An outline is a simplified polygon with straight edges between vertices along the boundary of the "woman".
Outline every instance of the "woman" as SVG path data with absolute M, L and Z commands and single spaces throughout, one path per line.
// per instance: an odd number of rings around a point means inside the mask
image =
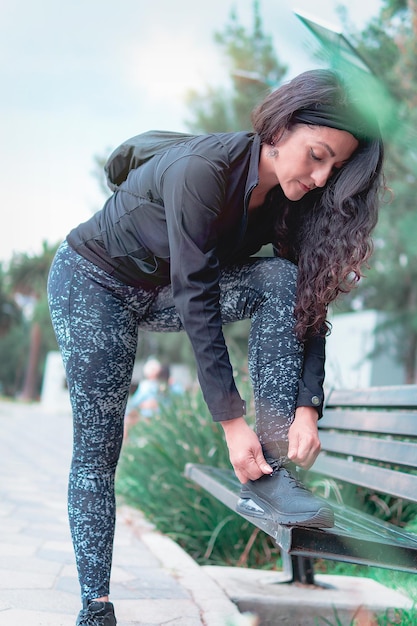
M 243 487 L 238 510 L 248 515 L 270 516 L 283 524 L 324 527 L 333 525 L 332 509 L 305 489 L 294 477 L 293 464 L 309 468 L 320 450 L 317 425 L 323 407 L 324 352 L 327 307 L 341 293 L 349 291 L 361 276 L 361 268 L 371 254 L 370 234 L 376 222 L 384 150 L 376 126 L 361 117 L 340 77 L 328 70 L 307 71 L 270 94 L 252 114 L 254 132 L 212 134 L 189 139 L 162 151 L 130 173 L 97 214 L 71 231 L 57 253 L 50 272 L 49 295 L 51 315 L 66 369 L 74 417 L 74 451 L 69 484 L 69 515 L 84 605 L 76 624 L 101 624 L 105 614 L 110 625 L 116 622 L 108 595 L 114 528 L 114 475 L 123 437 L 123 420 L 137 345 L 138 329 L 158 331 L 186 331 L 193 345 L 201 388 L 214 420 L 223 426 L 232 466 Z M 236 388 L 221 325 L 251 317 L 248 357 L 256 410 L 256 434 L 245 421 L 245 405 Z M 268 242 L 274 244 L 275 258 L 253 257 Z

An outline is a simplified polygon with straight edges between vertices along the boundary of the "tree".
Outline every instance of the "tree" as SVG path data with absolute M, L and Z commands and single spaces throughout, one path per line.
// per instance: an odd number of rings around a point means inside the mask
M 3 358 L 0 359 L 0 393 L 14 396 L 18 388 L 18 384 L 24 361 L 24 356 L 27 352 L 27 346 L 24 319 L 21 311 L 8 287 L 8 278 L 6 270 L 0 266 L 0 354 Z
M 10 331 L 12 327 L 20 322 L 21 318 L 21 311 L 7 288 L 7 273 L 1 265 L 0 268 L 0 337 L 4 336 Z
M 37 398 L 40 390 L 46 353 L 56 345 L 48 310 L 46 295 L 46 284 L 49 271 L 57 246 L 51 246 L 44 242 L 42 252 L 39 256 L 30 256 L 25 253 L 14 255 L 10 263 L 8 274 L 10 285 L 10 290 L 22 310 L 28 331 L 29 338 L 28 343 L 28 352 L 24 361 L 26 366 L 20 394 L 21 399 L 29 401 Z
M 361 281 L 355 299 L 360 299 L 363 307 L 375 309 L 387 313 L 387 323 L 378 330 L 385 333 L 387 325 L 395 332 L 397 357 L 405 366 L 407 383 L 417 382 L 417 214 L 415 200 L 415 191 L 417 172 L 416 130 L 417 124 L 417 0 L 385 0 L 379 15 L 371 21 L 365 30 L 355 37 L 358 52 L 367 59 L 371 68 L 386 86 L 395 104 L 395 118 L 391 117 L 391 125 L 386 141 L 386 170 L 387 183 L 392 192 L 391 202 L 382 205 L 378 226 L 375 231 L 375 250 L 366 279 Z
M 251 130 L 250 114 L 253 108 L 266 94 L 271 88 L 279 84 L 288 69 L 279 62 L 274 50 L 271 36 L 264 33 L 260 12 L 259 0 L 253 2 L 253 27 L 250 33 L 239 23 L 236 11 L 232 10 L 229 22 L 222 33 L 215 33 L 215 41 L 222 48 L 225 59 L 230 69 L 231 89 L 209 87 L 204 94 L 192 90 L 188 95 L 188 105 L 195 118 L 186 122 L 191 132 L 221 132 Z

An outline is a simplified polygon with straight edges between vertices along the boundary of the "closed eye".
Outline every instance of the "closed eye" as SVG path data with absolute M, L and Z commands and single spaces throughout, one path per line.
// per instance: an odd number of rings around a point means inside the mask
M 311 149 L 310 152 L 311 158 L 316 161 L 322 161 L 323 159 L 317 156 L 315 153 L 313 149 Z
M 347 160 L 345 161 L 339 162 L 334 164 L 331 171 L 332 175 L 340 170 L 348 161 Z M 314 149 L 310 149 L 310 155 L 313 160 L 317 162 L 321 162 L 324 160 L 323 158 L 318 156 L 314 151 Z

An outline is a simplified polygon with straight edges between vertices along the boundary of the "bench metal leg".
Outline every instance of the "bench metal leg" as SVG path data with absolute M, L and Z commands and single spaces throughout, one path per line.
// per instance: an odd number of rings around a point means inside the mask
M 308 585 L 314 585 L 314 564 L 313 559 L 307 557 L 295 556 L 291 556 L 292 566 L 293 573 L 292 582 L 297 582 Z
M 313 559 L 309 557 L 293 556 L 281 551 L 284 578 L 279 582 L 288 583 L 294 583 L 296 582 L 307 585 L 315 585 L 314 576 L 314 563 Z

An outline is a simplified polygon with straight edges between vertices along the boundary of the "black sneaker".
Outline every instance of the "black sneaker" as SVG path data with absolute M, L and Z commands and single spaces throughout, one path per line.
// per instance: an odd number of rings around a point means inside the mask
M 87 607 L 82 609 L 79 614 L 77 619 L 76 626 L 116 626 L 117 622 L 115 617 L 113 604 L 110 602 L 103 602 L 91 601 Z
M 300 482 L 291 474 L 287 467 L 282 466 L 275 469 L 271 475 L 265 475 L 255 481 L 249 481 L 242 486 L 236 510 L 244 515 L 261 518 L 268 518 L 280 524 L 291 526 L 299 526 L 321 528 L 331 528 L 334 524 L 334 514 L 332 508 L 324 501 L 316 497 Z

